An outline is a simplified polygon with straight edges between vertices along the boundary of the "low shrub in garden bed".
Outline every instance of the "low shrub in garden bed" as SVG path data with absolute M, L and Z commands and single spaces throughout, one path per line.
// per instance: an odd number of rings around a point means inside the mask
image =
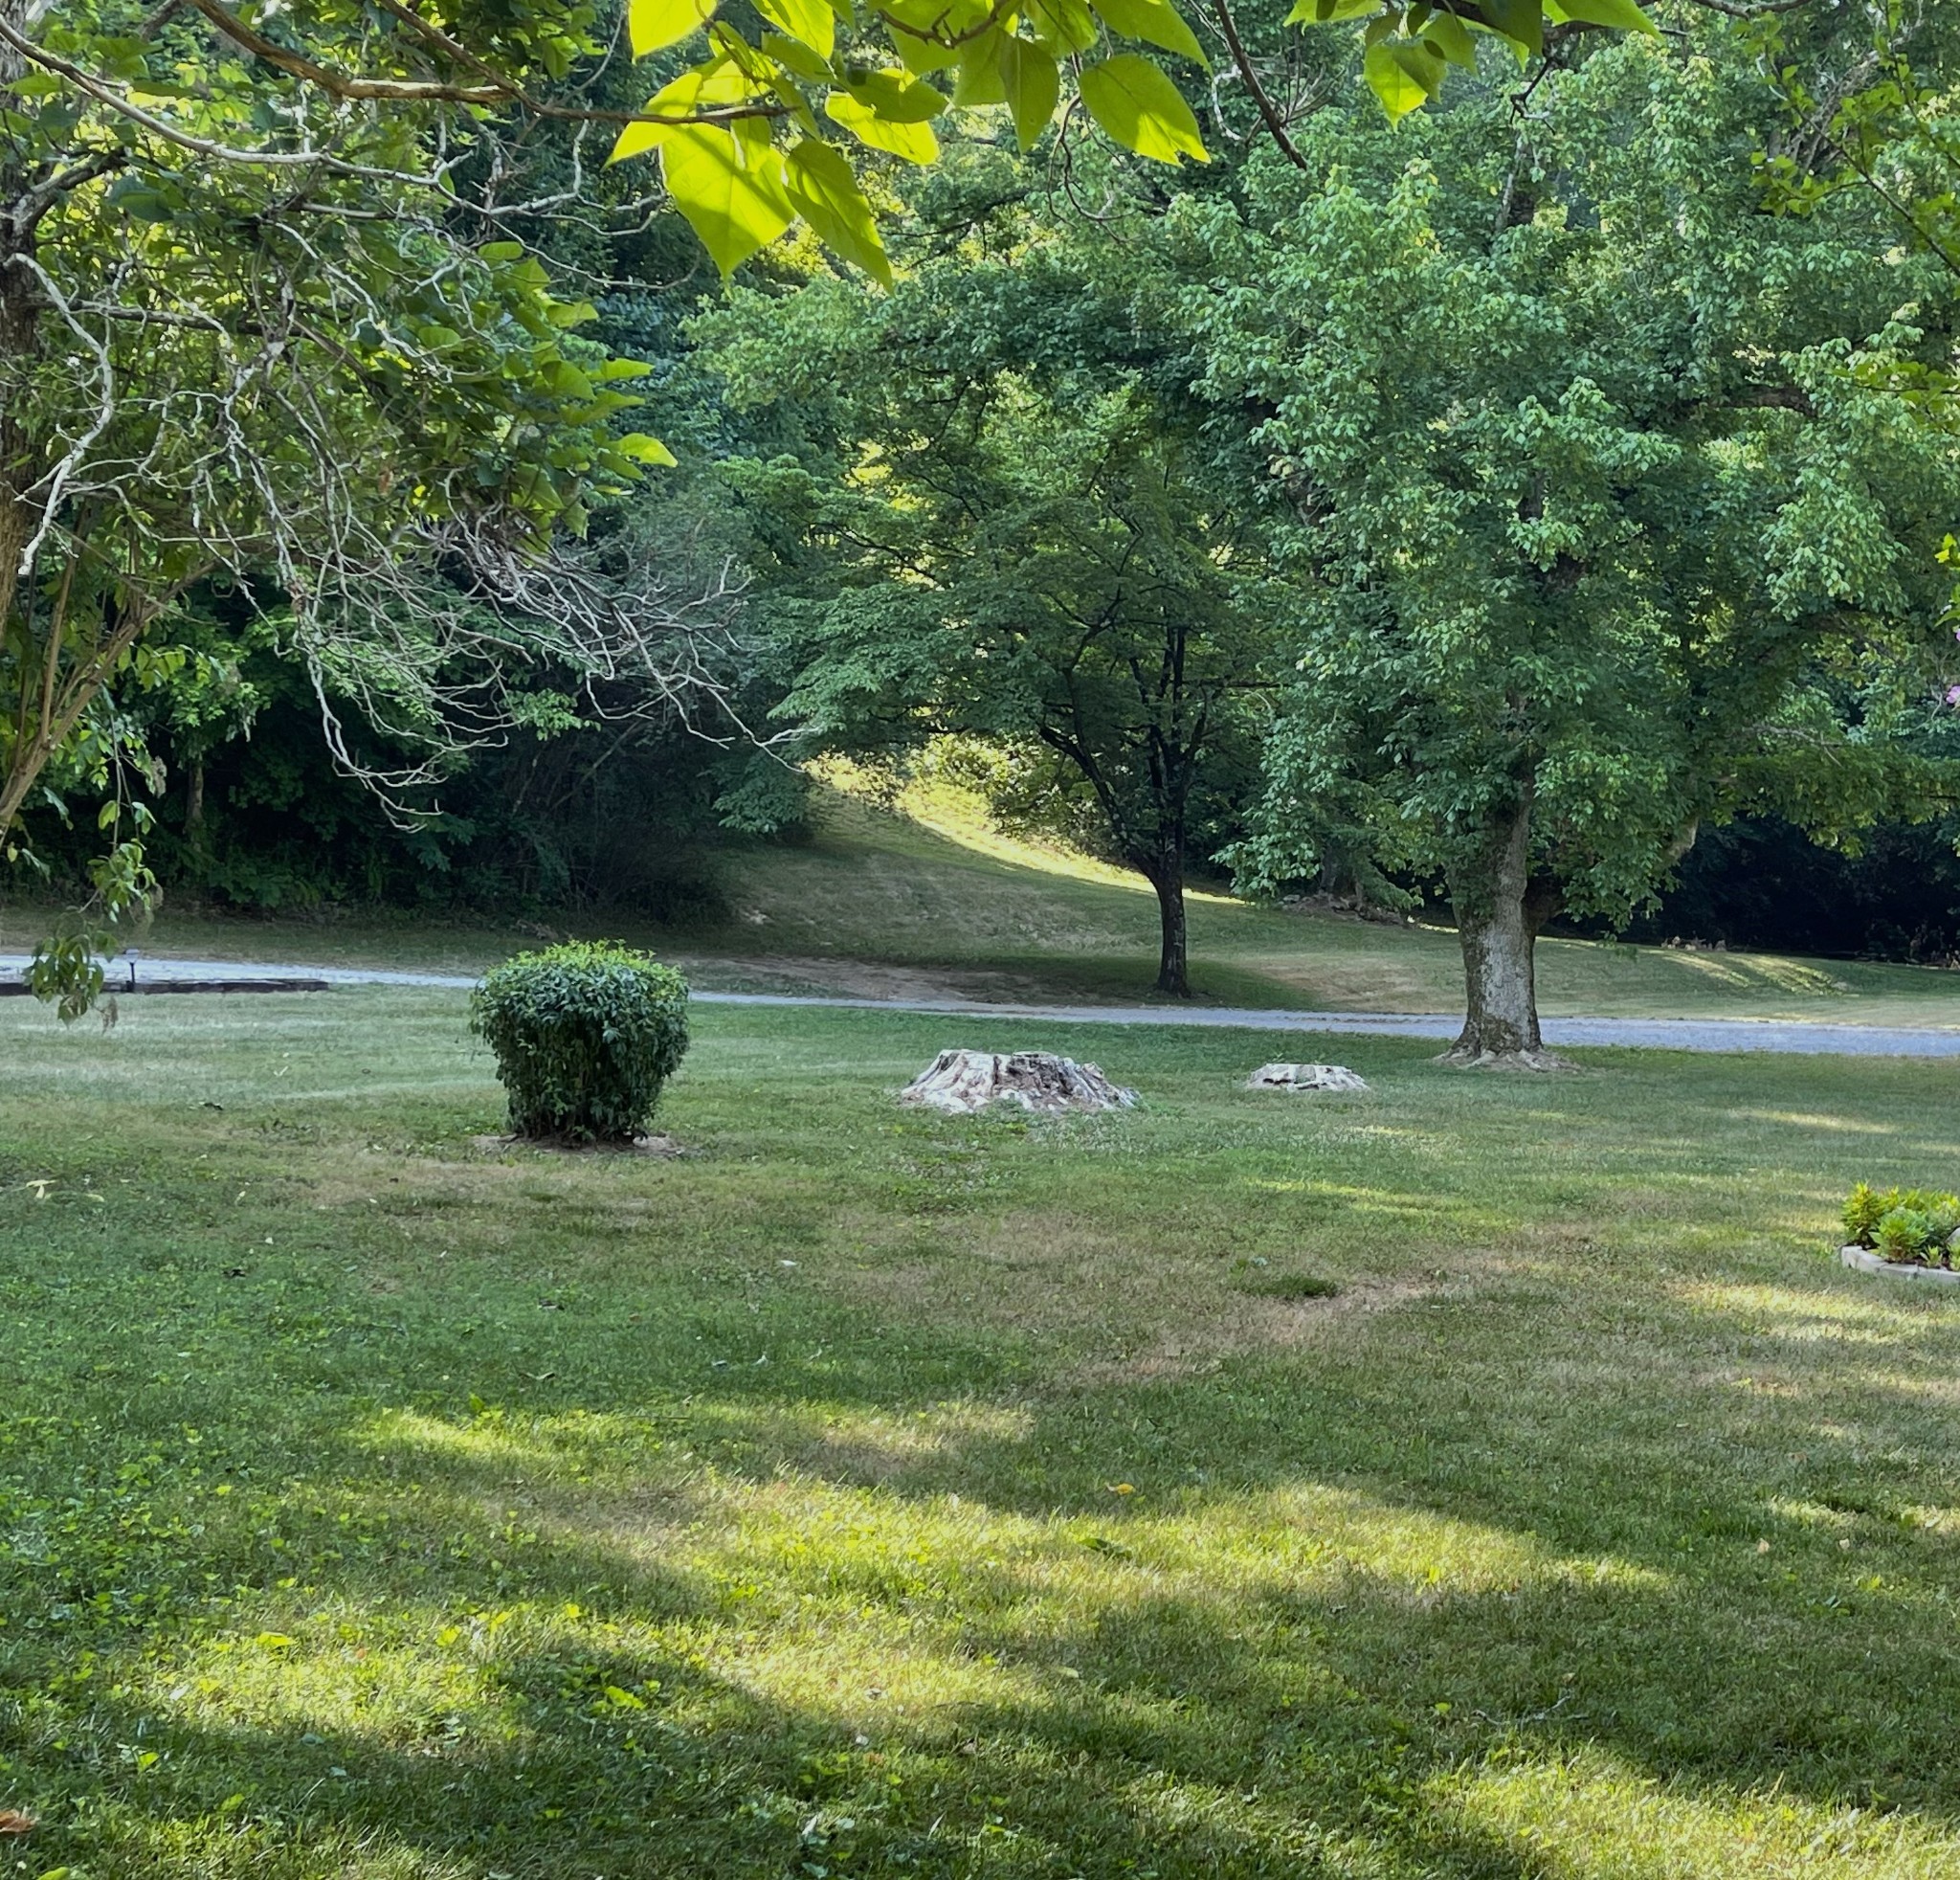
M 1937 1191 L 1894 1188 L 1881 1192 L 1861 1182 L 1852 1192 L 1843 1209 L 1843 1222 L 1850 1243 L 1873 1251 L 1891 1264 L 1952 1267 L 1954 1254 L 1960 1251 L 1960 1196 Z

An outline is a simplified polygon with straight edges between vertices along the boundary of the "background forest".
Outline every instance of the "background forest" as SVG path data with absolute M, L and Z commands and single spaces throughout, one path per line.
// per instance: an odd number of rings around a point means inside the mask
M 545 125 L 522 144 L 523 194 L 547 206 L 503 226 L 595 313 L 579 343 L 644 365 L 634 414 L 679 459 L 598 508 L 588 539 L 676 605 L 660 682 L 627 674 L 582 711 L 544 658 L 527 677 L 534 706 L 390 791 L 419 763 L 415 713 L 372 676 L 306 660 L 280 624 L 276 567 L 254 593 L 214 574 L 181 596 L 170 669 L 128 673 L 104 707 L 113 723 L 29 801 L 14 888 L 77 891 L 117 803 L 154 812 L 146 858 L 174 902 L 239 911 L 382 906 L 720 919 L 717 857 L 731 844 L 797 841 L 809 806 L 802 761 L 828 753 L 957 772 L 1006 823 L 1139 869 L 1166 901 L 1162 988 L 1183 988 L 1183 882 L 1446 908 L 1495 840 L 1476 805 L 1517 791 L 1517 715 L 1529 719 L 1527 918 L 1574 929 L 1930 962 L 1960 954 L 1960 870 L 1942 541 L 1959 510 L 1945 394 L 1959 280 L 1938 211 L 1951 20 L 1805 8 L 1747 20 L 1682 4 L 1651 38 L 1557 27 L 1542 72 L 1475 56 L 1433 106 L 1392 124 L 1348 36 L 1201 12 L 1188 61 L 1210 163 L 1149 163 L 1040 112 L 945 125 L 937 163 L 874 170 L 892 280 L 880 285 L 804 240 L 764 250 L 724 285 L 688 224 L 649 211 L 644 175 L 591 168 L 577 132 Z M 641 79 L 609 66 L 567 78 L 582 98 L 636 99 Z

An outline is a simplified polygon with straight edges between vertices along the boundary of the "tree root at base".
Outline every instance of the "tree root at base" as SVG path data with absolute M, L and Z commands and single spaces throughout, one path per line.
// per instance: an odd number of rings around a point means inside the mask
M 1478 1050 L 1463 1046 L 1454 1046 L 1432 1061 L 1459 1068 L 1547 1073 L 1580 1069 L 1576 1063 L 1555 1052 L 1542 1048 L 1534 1051 L 1510 1051 Z

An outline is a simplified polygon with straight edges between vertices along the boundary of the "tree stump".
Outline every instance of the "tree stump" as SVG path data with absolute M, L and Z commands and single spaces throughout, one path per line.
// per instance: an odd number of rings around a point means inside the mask
M 1012 1103 L 1035 1113 L 1097 1112 L 1134 1107 L 1136 1092 L 1113 1085 L 1097 1065 L 1041 1052 L 999 1054 L 955 1049 L 945 1051 L 900 1094 L 900 1103 L 932 1108 L 949 1114 L 974 1114 L 996 1103 Z
M 1367 1091 L 1370 1086 L 1359 1075 L 1347 1067 L 1319 1063 L 1269 1063 L 1254 1072 L 1245 1087 L 1253 1089 L 1275 1088 L 1296 1091 Z

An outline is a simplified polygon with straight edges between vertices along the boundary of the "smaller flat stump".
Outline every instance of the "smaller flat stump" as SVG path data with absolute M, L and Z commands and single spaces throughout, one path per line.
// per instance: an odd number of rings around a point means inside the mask
M 1936 1286 L 1960 1286 L 1960 1271 L 1943 1267 L 1888 1262 L 1874 1251 L 1849 1243 L 1840 1249 L 1840 1262 L 1852 1269 L 1889 1278 L 1927 1282 Z
M 1011 1103 L 1034 1113 L 1096 1112 L 1134 1107 L 1137 1092 L 1115 1085 L 1096 1065 L 1038 1051 L 1000 1054 L 955 1049 L 945 1051 L 899 1095 L 901 1104 L 931 1108 L 949 1114 L 974 1114 L 997 1103 Z
M 1358 1074 L 1344 1066 L 1319 1063 L 1268 1063 L 1254 1072 L 1245 1086 L 1249 1089 L 1281 1089 L 1298 1092 L 1314 1091 L 1367 1091 L 1370 1087 Z

